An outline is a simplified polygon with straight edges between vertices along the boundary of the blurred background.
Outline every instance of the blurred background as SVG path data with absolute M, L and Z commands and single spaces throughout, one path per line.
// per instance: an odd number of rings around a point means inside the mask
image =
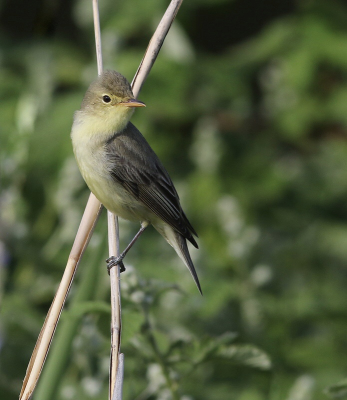
M 136 112 L 133 120 L 160 157 L 174 181 L 189 219 L 199 234 L 200 250 L 190 249 L 205 293 L 201 298 L 188 271 L 167 243 L 150 227 L 126 258 L 127 271 L 122 275 L 123 309 L 123 351 L 125 355 L 124 399 L 141 400 L 300 400 L 347 399 L 347 2 L 335 0 L 185 0 L 139 98 L 148 106 Z M 69 136 L 74 111 L 79 108 L 87 86 L 97 76 L 91 1 L 25 0 L 3 0 L 0 4 L 0 160 L 0 302 L 0 399 L 17 399 L 31 352 L 61 277 L 89 194 L 76 166 Z M 107 257 L 106 215 L 104 211 L 78 271 L 34 400 L 107 399 L 109 344 L 109 280 L 104 261 Z M 169 1 L 161 0 L 100 0 L 104 67 L 117 70 L 132 80 L 149 40 Z M 121 249 L 128 243 L 139 226 L 121 220 Z

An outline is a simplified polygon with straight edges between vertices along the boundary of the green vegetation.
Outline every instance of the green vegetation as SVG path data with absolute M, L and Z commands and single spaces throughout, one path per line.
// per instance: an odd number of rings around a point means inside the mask
M 139 97 L 148 107 L 137 111 L 133 120 L 151 144 L 171 174 L 190 220 L 199 234 L 200 251 L 191 250 L 205 296 L 201 298 L 189 274 L 172 249 L 153 229 L 147 230 L 125 260 L 127 272 L 122 275 L 123 319 L 122 350 L 125 354 L 124 400 L 302 400 L 347 399 L 347 7 L 342 0 L 316 0 L 296 2 L 209 0 L 186 0 Z M 89 193 L 73 159 L 69 135 L 74 110 L 78 109 L 87 86 L 96 74 L 91 2 L 80 0 L 68 2 L 4 0 L 0 6 L 0 167 L 0 399 L 17 399 L 29 357 L 63 271 Z M 106 218 L 103 214 L 79 269 L 34 400 L 107 399 L 109 346 L 109 280 L 104 261 L 107 257 Z M 131 81 L 154 29 L 169 1 L 161 0 L 100 0 L 105 68 L 117 69 Z M 121 221 L 121 248 L 125 247 L 139 226 Z

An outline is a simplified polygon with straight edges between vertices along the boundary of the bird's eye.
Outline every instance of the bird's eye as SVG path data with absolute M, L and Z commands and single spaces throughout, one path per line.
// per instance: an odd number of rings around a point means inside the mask
M 104 103 L 110 103 L 111 102 L 111 98 L 107 95 L 103 95 L 102 99 Z

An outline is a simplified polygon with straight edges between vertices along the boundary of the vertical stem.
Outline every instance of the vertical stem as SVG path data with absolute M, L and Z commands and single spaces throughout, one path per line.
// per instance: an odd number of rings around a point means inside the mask
M 98 75 L 102 74 L 103 69 L 102 52 L 101 40 L 100 21 L 99 15 L 98 0 L 93 0 L 93 11 L 94 25 L 95 37 L 96 51 L 97 61 Z
M 121 310 L 120 287 L 120 275 L 119 266 L 110 269 L 111 304 L 111 352 L 110 361 L 109 384 L 109 399 L 113 399 L 113 394 L 116 382 L 120 346 L 121 328 Z M 119 233 L 118 218 L 109 211 L 107 212 L 108 220 L 108 234 L 109 256 L 119 256 Z M 96 51 L 98 71 L 98 75 L 101 75 L 103 70 L 102 51 L 101 39 L 100 22 L 98 4 L 98 0 L 93 0 L 93 11 Z M 122 391 L 120 387 L 120 396 Z
M 115 389 L 119 356 L 121 336 L 121 310 L 120 287 L 120 269 L 118 265 L 110 269 L 111 299 L 111 349 L 110 362 L 109 385 L 109 399 L 113 399 L 113 393 Z M 118 218 L 109 211 L 107 212 L 108 219 L 109 253 L 109 256 L 119 256 L 119 231 Z

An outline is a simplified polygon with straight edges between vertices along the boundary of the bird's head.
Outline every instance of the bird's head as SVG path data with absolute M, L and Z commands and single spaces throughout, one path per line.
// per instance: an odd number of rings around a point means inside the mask
M 144 103 L 134 98 L 130 85 L 126 78 L 118 72 L 110 70 L 105 70 L 89 87 L 84 97 L 81 107 L 81 111 L 108 118 L 120 114 L 129 119 L 135 107 L 145 107 Z

